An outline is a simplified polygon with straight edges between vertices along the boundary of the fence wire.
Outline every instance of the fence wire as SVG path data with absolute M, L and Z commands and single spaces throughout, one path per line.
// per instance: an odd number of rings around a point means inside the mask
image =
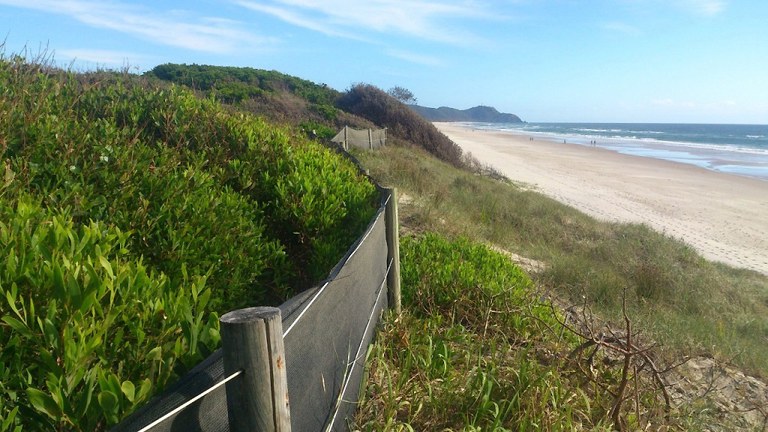
M 244 372 L 241 370 L 232 374 L 203 392 L 181 405 L 169 412 L 140 430 L 137 432 L 147 432 L 156 426 L 167 420 L 188 407 L 211 392 L 224 385 L 231 380 L 237 377 Z

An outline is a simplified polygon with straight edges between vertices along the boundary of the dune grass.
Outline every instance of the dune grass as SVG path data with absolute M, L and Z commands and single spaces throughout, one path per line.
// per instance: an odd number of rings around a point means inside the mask
M 557 324 L 555 313 L 544 303 L 536 299 L 532 281 L 504 255 L 490 250 L 482 244 L 463 239 L 450 240 L 438 234 L 428 233 L 422 236 L 404 236 L 401 250 L 404 312 L 400 317 L 389 316 L 369 354 L 366 396 L 358 413 L 356 429 L 365 430 L 572 430 L 577 429 L 610 430 L 606 417 L 611 398 L 588 385 L 579 385 L 570 362 L 551 354 L 574 348 L 577 339 L 571 334 L 550 332 Z M 607 373 L 607 382 L 616 378 Z
M 688 245 L 642 225 L 601 222 L 525 187 L 456 169 L 415 149 L 389 147 L 377 152 L 361 152 L 356 155 L 373 176 L 385 184 L 396 186 L 413 201 L 401 207 L 401 218 L 406 229 L 417 231 L 435 231 L 451 236 L 461 236 L 492 245 L 543 263 L 545 270 L 531 274 L 536 285 L 574 303 L 580 303 L 583 295 L 595 311 L 605 318 L 615 320 L 620 317 L 622 292 L 627 288 L 629 311 L 638 324 L 675 356 L 705 354 L 730 362 L 754 374 L 768 377 L 768 277 L 753 271 L 737 269 L 703 259 Z

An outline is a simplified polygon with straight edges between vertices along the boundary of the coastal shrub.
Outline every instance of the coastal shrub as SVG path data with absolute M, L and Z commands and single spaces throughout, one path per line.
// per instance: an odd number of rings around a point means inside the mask
M 106 73 L 79 75 L 24 63 L 23 58 L 0 58 L 0 268 L 0 347 L 0 430 L 102 430 L 118 421 L 196 363 L 219 343 L 216 313 L 259 304 L 274 304 L 324 278 L 370 221 L 378 205 L 378 190 L 346 158 L 293 130 L 223 108 L 215 99 L 200 99 L 183 87 L 157 87 L 138 77 Z
M 466 239 L 450 240 L 438 234 L 428 233 L 418 237 L 407 236 L 401 239 L 401 264 L 403 291 L 403 314 L 386 320 L 368 356 L 368 385 L 356 419 L 356 429 L 367 431 L 390 430 L 573 430 L 581 427 L 593 430 L 609 430 L 592 410 L 590 395 L 568 382 L 566 370 L 540 362 L 534 349 L 574 343 L 574 338 L 567 334 L 557 341 L 544 329 L 557 327 L 551 310 L 534 297 L 530 280 L 505 256 Z M 538 346 L 529 342 L 536 339 Z
M 192 88 L 225 103 L 233 104 L 240 108 L 274 120 L 296 124 L 309 118 L 320 121 L 333 121 L 338 117 L 339 111 L 334 105 L 340 93 L 324 84 L 319 84 L 275 71 L 269 71 L 246 67 L 234 67 L 203 65 L 166 64 L 160 65 L 145 73 L 145 76 L 156 78 Z
M 223 311 L 248 304 L 256 304 L 285 295 L 285 285 L 290 276 L 284 251 L 277 240 L 265 235 L 264 219 L 258 204 L 222 185 L 209 171 L 209 164 L 216 155 L 214 151 L 207 151 L 225 131 L 205 121 L 205 109 L 211 110 L 210 102 L 197 103 L 191 95 L 160 91 L 150 92 L 139 87 L 127 88 L 116 84 L 99 91 L 92 89 L 82 92 L 74 106 L 75 122 L 47 121 L 63 115 L 64 107 L 49 106 L 49 115 L 29 119 L 24 128 L 9 130 L 9 139 L 25 135 L 29 144 L 16 150 L 8 148 L 9 169 L 18 174 L 14 187 L 41 192 L 47 206 L 70 209 L 76 222 L 85 223 L 91 220 L 102 220 L 139 234 L 131 238 L 131 250 L 145 258 L 146 262 L 174 279 L 180 277 L 182 265 L 195 275 L 209 275 L 214 297 L 210 307 Z M 33 142 L 30 133 L 22 135 L 23 130 L 35 130 Z M 179 113 L 186 109 L 186 118 Z M 262 277 L 268 269 L 269 277 Z
M 403 302 L 409 306 L 417 316 L 429 316 L 438 313 L 449 319 L 458 319 L 455 323 L 485 332 L 503 328 L 505 332 L 518 331 L 525 334 L 540 321 L 555 325 L 550 309 L 538 301 L 532 301 L 534 287 L 528 276 L 504 255 L 490 250 L 484 245 L 472 242 L 464 238 L 449 240 L 438 234 L 428 233 L 421 237 L 403 237 L 401 246 Z M 487 316 L 487 310 L 497 311 L 492 318 Z
M 305 121 L 299 124 L 300 129 L 309 137 L 329 141 L 337 134 L 337 130 L 326 125 L 315 121 Z
M 378 125 L 387 127 L 389 135 L 415 144 L 423 148 L 438 158 L 454 166 L 463 167 L 462 151 L 460 147 L 439 131 L 429 122 L 402 103 L 382 90 L 370 84 L 358 84 L 351 88 L 338 99 L 337 106 L 344 110 L 369 120 Z
M 0 414 L 5 431 L 19 427 L 28 430 L 99 430 L 118 421 L 184 370 L 208 355 L 219 342 L 217 314 L 205 312 L 212 292 L 205 286 L 205 277 L 182 277 L 175 281 L 146 267 L 139 259 L 133 258 L 128 247 L 129 234 L 100 222 L 76 226 L 68 213 L 43 209 L 36 200 L 24 195 L 13 203 L 0 199 L 0 253 L 3 259 L 0 275 L 0 346 Z
M 75 221 L 103 220 L 142 234 L 132 238 L 131 249 L 171 277 L 177 277 L 182 262 L 190 272 L 209 275 L 209 285 L 215 294 L 210 306 L 222 311 L 247 304 L 273 302 L 286 296 L 291 285 L 300 287 L 325 276 L 367 224 L 376 207 L 376 190 L 349 162 L 319 144 L 248 115 L 227 113 L 216 101 L 198 98 L 180 86 L 163 89 L 148 88 L 146 84 L 113 76 L 81 87 L 66 74 L 35 74 L 17 84 L 38 90 L 5 98 L 10 112 L 22 120 L 6 126 L 8 146 L 4 154 L 12 172 L 18 173 L 16 186 L 40 192 L 48 205 L 71 209 Z M 20 95 L 36 97 L 36 114 L 18 111 L 27 105 Z

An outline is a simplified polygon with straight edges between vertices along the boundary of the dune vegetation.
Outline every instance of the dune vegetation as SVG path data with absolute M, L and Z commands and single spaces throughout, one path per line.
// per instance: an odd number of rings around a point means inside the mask
M 389 317 L 369 355 L 369 383 L 356 425 L 360 430 L 614 430 L 658 429 L 705 430 L 761 429 L 759 424 L 745 422 L 737 408 L 725 413 L 717 410 L 704 385 L 697 394 L 679 395 L 667 408 L 664 393 L 674 393 L 674 387 L 660 388 L 650 367 L 638 354 L 638 381 L 633 370 L 628 374 L 631 391 L 616 421 L 613 411 L 622 379 L 623 353 L 609 349 L 583 351 L 590 337 L 609 339 L 626 334 L 625 311 L 639 350 L 646 349 L 659 372 L 695 357 L 712 358 L 762 378 L 768 373 L 766 358 L 768 277 L 704 260 L 691 247 L 642 225 L 600 222 L 525 187 L 500 178 L 491 168 L 474 165 L 460 170 L 416 148 L 390 147 L 374 152 L 354 152 L 373 177 L 387 185 L 396 185 L 403 198 L 400 205 L 404 315 Z M 681 380 L 683 365 L 659 376 L 669 385 Z M 743 405 L 759 419 L 767 413 L 756 401 L 745 400 Z M 524 268 L 526 275 L 510 280 L 515 268 Z M 554 309 L 544 315 L 540 305 L 554 303 Z
M 0 62 L 0 143 L 3 177 L 0 187 L 0 408 L 0 430 L 102 430 L 120 420 L 218 347 L 218 314 L 249 305 L 272 305 L 324 278 L 368 224 L 378 205 L 378 191 L 347 158 L 292 128 L 271 123 L 253 115 L 226 109 L 214 98 L 200 98 L 190 90 L 127 74 L 104 72 L 79 74 L 53 69 L 44 59 L 2 58 Z

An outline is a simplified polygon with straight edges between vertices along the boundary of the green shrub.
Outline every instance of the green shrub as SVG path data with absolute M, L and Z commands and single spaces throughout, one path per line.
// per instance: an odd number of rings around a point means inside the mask
M 505 332 L 518 331 L 520 338 L 528 337 L 530 330 L 538 326 L 538 320 L 552 325 L 556 324 L 549 308 L 539 301 L 532 301 L 533 285 L 527 275 L 504 255 L 490 250 L 485 246 L 462 238 L 452 241 L 434 233 L 429 233 L 420 238 L 403 237 L 401 245 L 403 300 L 417 315 L 426 317 L 441 313 L 450 322 L 486 332 L 498 329 Z M 496 311 L 491 317 L 487 314 L 488 309 Z
M 531 280 L 505 256 L 466 239 L 449 240 L 441 235 L 429 233 L 421 237 L 402 237 L 401 262 L 404 313 L 387 320 L 368 356 L 368 385 L 360 407 L 355 428 L 366 431 L 401 430 L 573 430 L 583 425 L 594 430 L 606 430 L 590 411 L 590 397 L 583 391 L 570 385 L 561 364 L 547 364 L 537 360 L 549 349 L 574 342 L 572 335 L 555 335 L 548 330 L 557 327 L 552 311 L 533 295 Z
M 16 426 L 37 430 L 65 429 L 91 431 L 117 422 L 183 370 L 198 362 L 214 349 L 219 341 L 217 315 L 205 312 L 211 293 L 202 277 L 184 277 L 174 281 L 145 267 L 141 260 L 133 259 L 127 246 L 130 234 L 98 222 L 76 227 L 67 214 L 46 210 L 26 196 L 13 206 L 4 200 L 0 201 L 0 253 L 4 260 L 0 274 L 0 347 L 0 415 L 5 421 L 3 430 L 12 430 Z
M 131 250 L 174 279 L 182 263 L 194 274 L 209 274 L 209 285 L 213 292 L 212 307 L 220 311 L 285 298 L 291 287 L 301 288 L 325 276 L 367 224 L 376 207 L 376 189 L 347 161 L 321 145 L 247 115 L 227 113 L 212 99 L 201 100 L 180 87 L 153 90 L 140 82 L 110 78 L 73 91 L 78 81 L 57 75 L 36 74 L 18 85 L 36 88 L 38 114 L 20 113 L 21 122 L 6 126 L 8 141 L 20 144 L 7 147 L 5 155 L 13 172 L 18 173 L 15 188 L 33 190 L 45 197 L 47 205 L 70 209 L 76 221 L 102 220 L 141 234 L 132 238 Z M 26 103 L 15 96 L 5 99 L 12 114 Z
M 199 99 L 190 91 L 178 87 L 153 88 L 140 78 L 107 73 L 76 75 L 0 57 L 0 270 L 0 347 L 0 432 L 21 426 L 28 430 L 101 430 L 123 417 L 201 359 L 218 343 L 217 313 L 244 306 L 274 304 L 325 276 L 370 221 L 377 207 L 377 190 L 349 161 L 318 143 L 247 114 L 232 114 L 212 99 Z
M 308 137 L 313 138 L 330 141 L 337 133 L 337 130 L 318 122 L 314 121 L 306 121 L 299 124 L 299 126 L 304 133 L 306 133 Z

